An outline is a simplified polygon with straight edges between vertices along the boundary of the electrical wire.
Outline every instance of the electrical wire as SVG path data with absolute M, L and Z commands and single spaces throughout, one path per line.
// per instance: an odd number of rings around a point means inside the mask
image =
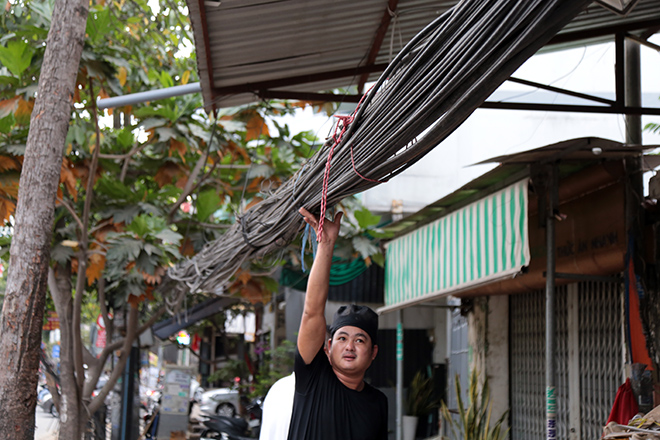
M 397 175 L 415 163 L 446 138 L 521 65 L 589 4 L 590 0 L 469 0 L 460 2 L 453 8 L 441 15 L 415 36 L 395 57 L 365 97 L 340 141 L 336 145 L 332 138 L 328 139 L 300 170 L 271 196 L 245 212 L 240 221 L 219 238 L 209 243 L 195 256 L 171 268 L 161 288 L 176 296 L 184 291 L 214 291 L 225 285 L 238 268 L 247 260 L 258 259 L 289 244 L 297 235 L 304 223 L 297 210 L 302 206 L 317 214 L 322 203 L 323 176 L 329 151 L 335 149 L 328 183 L 327 206 L 332 207 L 346 197 L 366 190 Z

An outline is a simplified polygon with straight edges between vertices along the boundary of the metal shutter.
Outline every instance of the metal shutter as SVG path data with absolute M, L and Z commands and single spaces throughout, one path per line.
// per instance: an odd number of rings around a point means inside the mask
M 557 420 L 558 438 L 589 440 L 599 438 L 610 411 L 617 389 L 623 379 L 622 298 L 622 285 L 616 282 L 590 281 L 556 288 L 556 374 L 557 397 L 558 409 Z M 531 293 L 510 296 L 510 368 L 511 440 L 545 439 L 545 294 L 543 290 Z M 573 395 L 580 400 L 573 408 L 579 408 L 579 425 L 571 432 L 569 417 L 569 334 L 572 330 L 578 333 L 578 343 L 579 369 L 570 373 L 579 376 L 580 390 Z M 577 329 L 568 329 L 568 306 L 571 302 L 578 307 Z
M 622 325 L 622 300 L 623 286 L 619 283 L 585 282 L 579 284 L 580 336 L 580 345 L 581 421 L 581 440 L 599 439 L 612 407 L 617 390 L 624 378 L 624 363 Z

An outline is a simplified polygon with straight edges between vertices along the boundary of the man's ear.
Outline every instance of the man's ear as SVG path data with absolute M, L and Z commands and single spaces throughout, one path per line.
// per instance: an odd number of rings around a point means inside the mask
M 372 362 L 375 359 L 378 352 L 378 345 L 373 345 L 372 350 Z

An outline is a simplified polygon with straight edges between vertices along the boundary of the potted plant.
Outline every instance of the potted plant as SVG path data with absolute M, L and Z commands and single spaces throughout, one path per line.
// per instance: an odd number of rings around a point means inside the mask
M 434 399 L 433 392 L 433 381 L 432 377 L 427 377 L 421 370 L 416 373 L 411 382 L 405 404 L 405 411 L 406 415 L 403 416 L 403 440 L 414 440 L 415 434 L 419 418 L 426 416 L 433 410 L 438 407 L 438 402 Z
M 464 402 L 461 396 L 461 389 L 458 374 L 455 378 L 455 386 L 457 398 L 457 407 L 456 415 L 452 416 L 446 404 L 442 401 L 441 410 L 443 418 L 450 428 L 453 439 L 470 440 L 498 440 L 505 439 L 508 434 L 508 429 L 502 431 L 502 425 L 506 418 L 508 411 L 503 414 L 493 425 L 491 420 L 492 406 L 487 377 L 484 381 L 483 385 L 479 391 L 477 370 L 473 369 L 470 375 L 467 393 L 468 401 Z

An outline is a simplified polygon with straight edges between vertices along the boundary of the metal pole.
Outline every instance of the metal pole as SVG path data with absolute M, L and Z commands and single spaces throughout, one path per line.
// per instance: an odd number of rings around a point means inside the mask
M 159 89 L 113 97 L 98 100 L 97 105 L 98 109 L 103 109 L 120 107 L 144 102 L 153 101 L 183 95 L 201 92 L 201 84 L 198 82 L 189 84 L 170 87 L 169 88 Z
M 403 428 L 402 424 L 403 410 L 403 310 L 399 309 L 397 312 L 397 330 L 396 334 L 397 338 L 396 345 L 396 440 L 403 440 Z
M 556 268 L 555 255 L 555 212 L 558 207 L 558 202 L 556 198 L 558 193 L 558 179 L 557 164 L 549 165 L 548 206 L 546 225 L 547 259 L 546 294 L 546 419 L 547 423 L 546 428 L 547 440 L 557 440 L 557 401 L 555 381 L 555 348 L 556 344 L 555 335 L 556 322 L 555 317 L 555 272 Z
M 640 48 L 639 44 L 627 39 L 624 43 L 624 54 L 625 90 L 625 104 L 629 107 L 641 107 L 642 102 L 641 95 Z M 642 123 L 640 114 L 635 115 L 629 114 L 625 116 L 626 128 L 626 143 L 631 144 L 642 144 Z

